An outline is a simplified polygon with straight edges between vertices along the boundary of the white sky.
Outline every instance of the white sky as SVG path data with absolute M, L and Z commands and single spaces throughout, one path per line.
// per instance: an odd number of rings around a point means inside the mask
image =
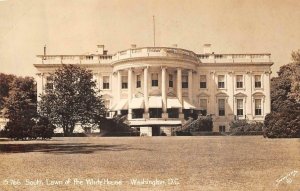
M 198 53 L 202 53 L 202 44 L 211 42 L 214 53 L 271 53 L 274 62 L 273 75 L 278 70 L 279 66 L 290 62 L 291 51 L 300 49 L 300 0 L 294 0 L 157 0 L 44 0 L 22 0 L 18 1 L 9 0 L 0 2 L 0 72 L 34 76 L 36 71 L 33 65 L 36 59 L 35 55 L 43 53 L 43 46 L 47 43 L 47 54 L 80 54 L 95 51 L 97 44 L 104 44 L 110 53 L 129 48 L 131 43 L 139 46 L 153 46 L 153 40 L 152 15 L 156 16 L 156 46 L 170 46 L 177 43 L 180 48 L 188 49 Z

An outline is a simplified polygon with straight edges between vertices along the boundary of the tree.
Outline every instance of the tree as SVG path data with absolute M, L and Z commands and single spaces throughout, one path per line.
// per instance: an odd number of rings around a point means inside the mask
M 34 119 L 37 114 L 36 102 L 37 104 L 36 95 L 36 85 L 34 79 L 29 77 L 24 78 L 20 77 L 19 78 L 15 78 L 11 85 L 8 96 L 8 98 L 6 98 L 4 106 L 6 109 L 5 115 L 9 120 L 5 127 L 5 131 L 10 138 L 19 139 L 24 139 L 30 136 L 33 127 L 35 123 Z
M 4 107 L 5 98 L 7 98 L 9 94 L 9 90 L 11 89 L 11 84 L 16 78 L 17 77 L 13 75 L 9 75 L 1 73 L 0 74 L 0 109 L 1 111 Z
M 292 53 L 292 58 L 293 62 L 289 64 L 285 65 L 281 67 L 278 73 L 278 77 L 273 78 L 271 81 L 271 106 L 272 110 L 270 114 L 267 115 L 264 122 L 265 127 L 265 136 L 273 138 L 278 137 L 300 137 L 300 74 L 300 50 Z
M 90 71 L 80 67 L 72 65 L 61 65 L 63 66 L 54 72 L 53 77 L 53 89 L 46 90 L 45 94 L 41 96 L 41 100 L 39 104 L 39 111 L 42 116 L 47 116 L 50 122 L 56 126 L 62 127 L 64 132 L 64 136 L 68 136 L 72 134 L 76 123 L 81 123 L 82 126 L 97 124 L 99 124 L 101 120 L 105 115 L 106 111 L 99 90 L 96 90 L 96 82 L 92 80 L 93 75 Z

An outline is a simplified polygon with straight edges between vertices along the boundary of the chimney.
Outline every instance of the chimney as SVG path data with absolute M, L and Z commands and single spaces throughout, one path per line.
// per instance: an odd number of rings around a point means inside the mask
M 42 59 L 46 60 L 46 45 L 44 45 L 44 58 Z
M 177 44 L 172 44 L 173 49 L 174 48 L 177 48 Z
M 137 47 L 136 44 L 131 44 L 131 49 L 135 49 Z
M 211 44 L 204 44 L 203 47 L 203 54 L 211 54 Z
M 104 45 L 97 45 L 97 53 L 100 54 L 104 54 Z

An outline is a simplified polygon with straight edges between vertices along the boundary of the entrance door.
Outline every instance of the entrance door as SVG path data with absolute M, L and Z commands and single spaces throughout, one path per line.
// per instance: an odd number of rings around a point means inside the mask
M 153 126 L 152 129 L 152 136 L 160 136 L 160 126 Z

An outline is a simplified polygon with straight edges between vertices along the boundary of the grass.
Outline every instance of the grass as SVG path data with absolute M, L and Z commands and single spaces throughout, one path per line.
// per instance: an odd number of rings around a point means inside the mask
M 48 141 L 11 141 L 4 139 L 0 139 L 0 190 L 300 190 L 300 139 L 265 139 L 259 136 L 232 137 L 228 136 L 216 137 L 93 137 L 58 138 Z M 143 179 L 165 181 L 165 184 L 154 186 L 150 184 L 137 186 L 130 183 L 132 179 Z M 122 179 L 122 185 L 89 185 L 84 181 L 90 179 L 108 179 L 116 184 Z M 288 183 L 285 178 L 276 186 L 276 181 L 292 172 L 295 174 L 288 177 L 293 181 Z M 62 181 L 63 185 L 47 185 L 48 178 L 48 184 L 56 182 Z M 26 185 L 26 180 L 35 181 L 36 185 Z M 13 181 L 19 181 L 21 185 L 12 185 Z M 66 185 L 64 181 L 70 178 L 71 183 Z M 74 183 L 74 179 L 78 180 L 76 186 Z M 43 184 L 38 184 L 39 180 Z

